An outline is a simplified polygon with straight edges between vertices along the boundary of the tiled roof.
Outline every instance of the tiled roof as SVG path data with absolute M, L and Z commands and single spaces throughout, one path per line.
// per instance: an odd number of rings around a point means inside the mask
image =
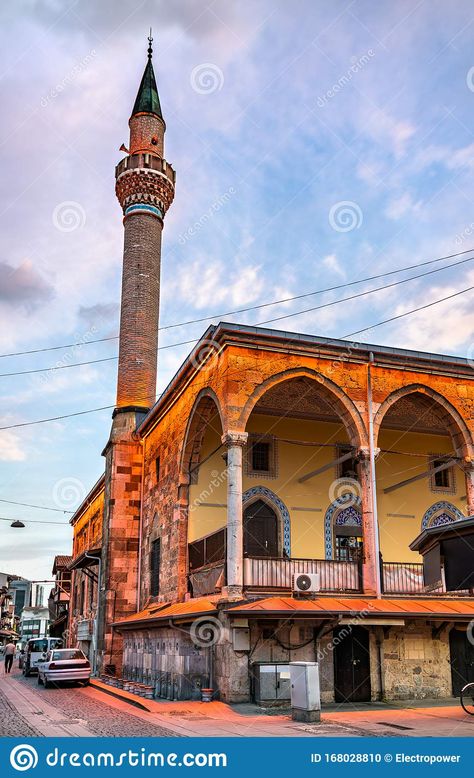
M 66 568 L 71 562 L 73 557 L 68 555 L 58 555 L 54 557 L 53 568 L 53 575 L 59 568 Z
M 169 604 L 169 602 L 152 604 L 147 608 L 120 621 L 113 624 L 116 627 L 121 627 L 132 626 L 138 623 L 147 622 L 147 623 L 165 621 L 171 619 L 187 619 L 191 620 L 200 615 L 212 614 L 218 612 L 215 605 L 209 598 L 198 598 L 182 603 Z
M 302 616 L 318 618 L 327 614 L 334 615 L 355 615 L 364 613 L 368 616 L 401 616 L 456 619 L 460 617 L 472 619 L 474 615 L 474 598 L 450 599 L 413 598 L 379 599 L 366 597 L 362 598 L 344 598 L 322 597 L 315 599 L 296 599 L 292 597 L 271 597 L 227 608 L 227 613 L 242 614 L 249 617 L 270 615 L 289 616 L 298 614 Z

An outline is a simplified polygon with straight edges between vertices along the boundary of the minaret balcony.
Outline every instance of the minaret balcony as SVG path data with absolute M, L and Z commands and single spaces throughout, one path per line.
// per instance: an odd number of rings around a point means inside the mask
M 121 175 L 127 171 L 141 168 L 154 170 L 165 175 L 174 187 L 176 176 L 173 167 L 164 158 L 147 153 L 137 153 L 126 157 L 120 161 L 116 167 L 116 180 Z

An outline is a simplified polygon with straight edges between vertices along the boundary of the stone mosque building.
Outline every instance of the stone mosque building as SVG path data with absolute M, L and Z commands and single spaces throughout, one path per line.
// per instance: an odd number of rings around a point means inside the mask
M 473 678 L 474 650 L 470 620 L 474 617 L 473 582 L 448 591 L 444 570 L 429 586 L 419 549 L 431 532 L 445 532 L 474 513 L 474 372 L 466 359 L 349 342 L 225 322 L 208 328 L 157 401 L 156 394 L 161 245 L 165 216 L 175 195 L 175 172 L 164 156 L 165 126 L 149 48 L 148 59 L 129 123 L 129 149 L 116 168 L 116 193 L 123 212 L 124 243 L 117 395 L 109 440 L 104 448 L 105 471 L 71 519 L 74 530 L 69 640 L 90 654 L 95 670 L 152 685 L 156 696 L 172 699 L 199 698 L 203 687 L 226 702 L 253 700 L 269 703 L 289 697 L 288 662 L 319 659 L 323 701 L 361 701 L 449 696 Z

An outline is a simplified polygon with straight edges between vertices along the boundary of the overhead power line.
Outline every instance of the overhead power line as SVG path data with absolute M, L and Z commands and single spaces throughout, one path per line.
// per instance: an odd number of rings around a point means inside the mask
M 426 266 L 473 252 L 474 248 L 470 248 L 459 252 L 414 264 L 371 276 L 318 290 L 273 301 L 198 318 L 159 327 L 160 331 L 176 328 L 221 318 L 290 302 L 305 298 L 338 290 L 374 280 L 387 277 L 413 269 Z M 82 341 L 54 346 L 0 354 L 0 358 L 14 357 L 19 356 L 77 347 L 116 340 L 120 336 L 110 336 L 104 338 Z
M 373 324 L 354 332 L 348 334 L 340 338 L 326 338 L 327 342 L 336 341 L 348 338 L 366 331 L 375 329 L 389 322 L 404 318 L 420 311 L 454 298 L 473 290 L 474 286 L 472 286 L 452 294 L 398 315 Z M 110 409 L 115 408 L 115 404 L 96 408 L 39 420 L 8 425 L 0 427 L 0 431 L 46 423 L 52 421 L 56 421 Z
M 255 326 L 272 323 L 299 316 L 310 312 L 314 312 L 357 299 L 382 291 L 402 285 L 421 278 L 441 272 L 474 260 L 473 256 L 442 267 L 422 273 L 368 290 L 306 309 L 290 313 L 277 317 L 259 322 Z M 0 374 L 0 378 L 54 371 L 66 369 L 81 366 L 85 366 L 110 361 L 115 361 L 119 357 L 112 357 L 49 367 Z M 190 340 L 158 347 L 158 351 L 198 342 L 195 339 Z
M 0 498 L 0 502 L 15 505 L 32 508 L 58 512 L 63 513 L 73 513 L 73 511 L 66 510 L 58 508 L 26 503 L 5 499 Z

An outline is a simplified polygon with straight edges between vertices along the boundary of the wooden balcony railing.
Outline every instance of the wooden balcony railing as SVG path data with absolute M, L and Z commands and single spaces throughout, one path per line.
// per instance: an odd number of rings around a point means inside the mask
M 320 578 L 320 591 L 325 592 L 362 592 L 360 566 L 358 562 L 330 560 L 320 560 L 296 558 L 292 559 L 261 557 L 260 558 L 244 558 L 244 586 L 248 589 L 272 590 L 277 589 L 292 590 L 294 575 L 304 573 L 318 573 Z

